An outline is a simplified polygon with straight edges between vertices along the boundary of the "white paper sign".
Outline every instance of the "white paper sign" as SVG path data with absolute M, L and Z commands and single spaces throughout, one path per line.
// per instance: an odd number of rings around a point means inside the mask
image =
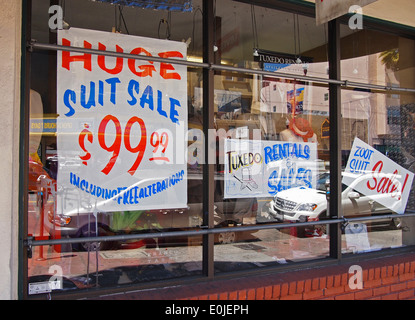
M 184 157 L 184 134 L 187 130 L 187 67 L 182 65 L 64 51 L 60 51 L 58 55 L 57 74 L 57 149 L 59 162 L 58 177 L 58 212 L 66 213 L 97 210 L 101 212 L 185 207 L 187 202 L 187 168 Z M 186 59 L 186 43 L 81 29 L 59 30 L 58 39 L 60 45 L 165 58 Z
M 316 166 L 317 156 L 317 143 L 264 141 L 258 140 L 229 139 L 225 141 L 225 154 L 224 167 L 225 171 L 224 180 L 225 189 L 224 198 L 267 197 L 274 196 L 277 192 L 295 187 L 300 187 L 315 188 L 317 172 Z
M 376 201 L 388 208 L 400 214 L 404 213 L 414 177 L 413 173 L 400 166 L 378 151 L 358 138 L 355 138 L 342 181 L 345 185 L 351 185 L 357 178 L 365 182 L 363 183 L 357 183 L 355 187 L 356 190 Z

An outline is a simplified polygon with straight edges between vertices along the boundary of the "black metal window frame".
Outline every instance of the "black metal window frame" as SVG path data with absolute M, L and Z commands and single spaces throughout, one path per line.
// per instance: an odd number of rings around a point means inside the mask
M 340 67 L 340 28 L 341 18 L 328 22 L 328 48 L 329 78 L 320 78 L 221 65 L 214 64 L 214 0 L 203 0 L 203 62 L 199 63 L 169 58 L 145 57 L 122 53 L 56 45 L 37 42 L 31 39 L 31 0 L 23 0 L 22 45 L 20 146 L 20 163 L 28 164 L 29 106 L 31 56 L 32 51 L 67 51 L 133 59 L 179 64 L 203 69 L 203 105 L 208 106 L 203 113 L 203 129 L 206 136 L 209 129 L 214 129 L 213 96 L 215 71 L 224 71 L 300 80 L 329 85 L 329 108 L 330 132 L 330 177 L 331 193 L 329 205 L 330 217 L 323 223 L 329 225 L 330 239 L 329 256 L 325 259 L 291 264 L 287 267 L 275 266 L 271 270 L 295 269 L 297 265 L 304 266 L 339 263 L 343 257 L 341 250 L 341 231 L 344 226 L 352 222 L 374 220 L 397 217 L 394 215 L 371 216 L 345 219 L 341 212 L 341 102 L 340 93 L 343 88 L 359 88 L 376 90 L 380 92 L 415 93 L 415 88 L 399 88 L 341 80 Z M 287 228 L 294 226 L 289 223 L 272 223 L 243 226 L 215 228 L 213 223 L 214 165 L 208 163 L 208 147 L 206 143 L 205 156 L 206 160 L 203 166 L 203 226 L 192 230 L 97 237 L 45 240 L 37 240 L 27 234 L 28 200 L 27 192 L 28 178 L 28 165 L 20 165 L 19 188 L 19 242 L 19 298 L 27 300 L 27 280 L 28 260 L 31 256 L 32 248 L 38 246 L 72 243 L 81 243 L 100 241 L 121 241 L 151 238 L 189 236 L 203 236 L 202 267 L 203 279 L 218 277 L 214 272 L 214 234 L 228 231 L 237 232 Z M 292 11 L 298 9 L 300 14 L 311 15 L 310 6 L 299 5 L 289 1 L 282 1 L 278 4 L 273 3 L 272 8 Z M 261 1 L 242 1 L 264 6 L 272 6 L 267 0 Z M 369 24 L 383 31 L 385 27 L 380 21 Z M 305 222 L 294 225 L 299 227 L 315 225 L 315 222 Z M 415 216 L 415 212 L 408 212 L 398 217 L 406 218 Z M 263 273 L 262 268 L 251 272 Z M 403 251 L 399 249 L 389 249 L 395 252 Z M 270 268 L 264 268 L 268 273 Z M 404 36 L 408 36 L 407 29 Z M 394 31 L 398 34 L 399 28 Z M 135 288 L 143 285 L 134 285 Z M 73 295 L 71 292 L 64 295 Z M 410 33 L 414 39 L 415 34 Z M 380 251 L 379 255 L 385 254 Z

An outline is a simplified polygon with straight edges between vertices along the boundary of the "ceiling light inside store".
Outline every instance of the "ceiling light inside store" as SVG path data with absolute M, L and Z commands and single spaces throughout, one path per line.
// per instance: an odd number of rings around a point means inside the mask
M 90 0 L 96 2 L 100 2 L 114 4 L 125 6 L 139 7 L 141 8 L 161 10 L 177 11 L 181 11 L 186 12 L 192 11 L 192 0 Z

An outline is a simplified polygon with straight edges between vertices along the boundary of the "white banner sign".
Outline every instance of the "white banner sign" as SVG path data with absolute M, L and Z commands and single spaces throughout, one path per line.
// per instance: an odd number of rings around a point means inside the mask
M 317 158 L 317 143 L 294 142 L 259 141 L 236 139 L 229 139 L 225 141 L 224 164 L 225 164 L 224 185 L 224 198 L 268 197 L 274 196 L 277 192 L 295 187 L 300 187 L 315 188 L 316 184 L 317 168 L 316 164 Z
M 57 76 L 57 150 L 59 163 L 58 176 L 58 200 L 57 211 L 63 213 L 95 210 L 100 212 L 187 207 L 187 168 L 184 157 L 184 134 L 187 130 L 187 67 L 181 65 L 118 57 L 112 57 L 64 51 L 58 53 Z M 165 58 L 186 59 L 186 43 L 81 29 L 59 30 L 58 39 L 60 45 Z
M 362 7 L 378 0 L 315 0 L 316 16 L 316 24 L 318 25 L 322 24 L 339 17 L 348 13 L 351 6 L 357 6 Z
M 342 181 L 344 184 L 349 185 L 355 184 L 355 190 L 365 195 L 386 207 L 400 214 L 404 213 L 414 177 L 413 173 L 400 166 L 378 151 L 358 138 L 355 138 Z M 361 183 L 356 183 L 356 179 L 360 179 Z

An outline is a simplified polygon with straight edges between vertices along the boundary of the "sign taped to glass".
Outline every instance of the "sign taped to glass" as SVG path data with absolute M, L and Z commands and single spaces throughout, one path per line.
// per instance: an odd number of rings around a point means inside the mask
M 306 142 L 285 142 L 237 139 L 227 139 L 225 143 L 224 161 L 225 165 L 225 188 L 224 198 L 266 197 L 274 196 L 277 192 L 295 187 L 316 188 L 317 164 L 317 144 Z
M 357 183 L 355 189 L 359 192 L 369 197 L 395 212 L 399 214 L 403 214 L 405 210 L 414 177 L 414 174 L 399 165 L 372 147 L 356 137 L 353 144 L 342 181 L 345 185 L 351 185 L 356 179 L 360 179 L 363 183 Z
M 168 63 L 62 51 L 58 53 L 57 88 L 57 146 L 59 165 L 57 182 L 58 186 L 58 200 L 57 211 L 61 213 L 90 211 L 95 210 L 102 212 L 185 207 L 187 202 L 187 169 L 184 157 L 184 134 L 187 130 L 187 67 Z M 60 30 L 58 34 L 59 44 L 103 51 L 109 50 L 140 55 L 179 59 L 186 58 L 186 43 L 72 28 L 68 30 Z M 60 130 L 59 122 L 72 123 L 71 130 Z

